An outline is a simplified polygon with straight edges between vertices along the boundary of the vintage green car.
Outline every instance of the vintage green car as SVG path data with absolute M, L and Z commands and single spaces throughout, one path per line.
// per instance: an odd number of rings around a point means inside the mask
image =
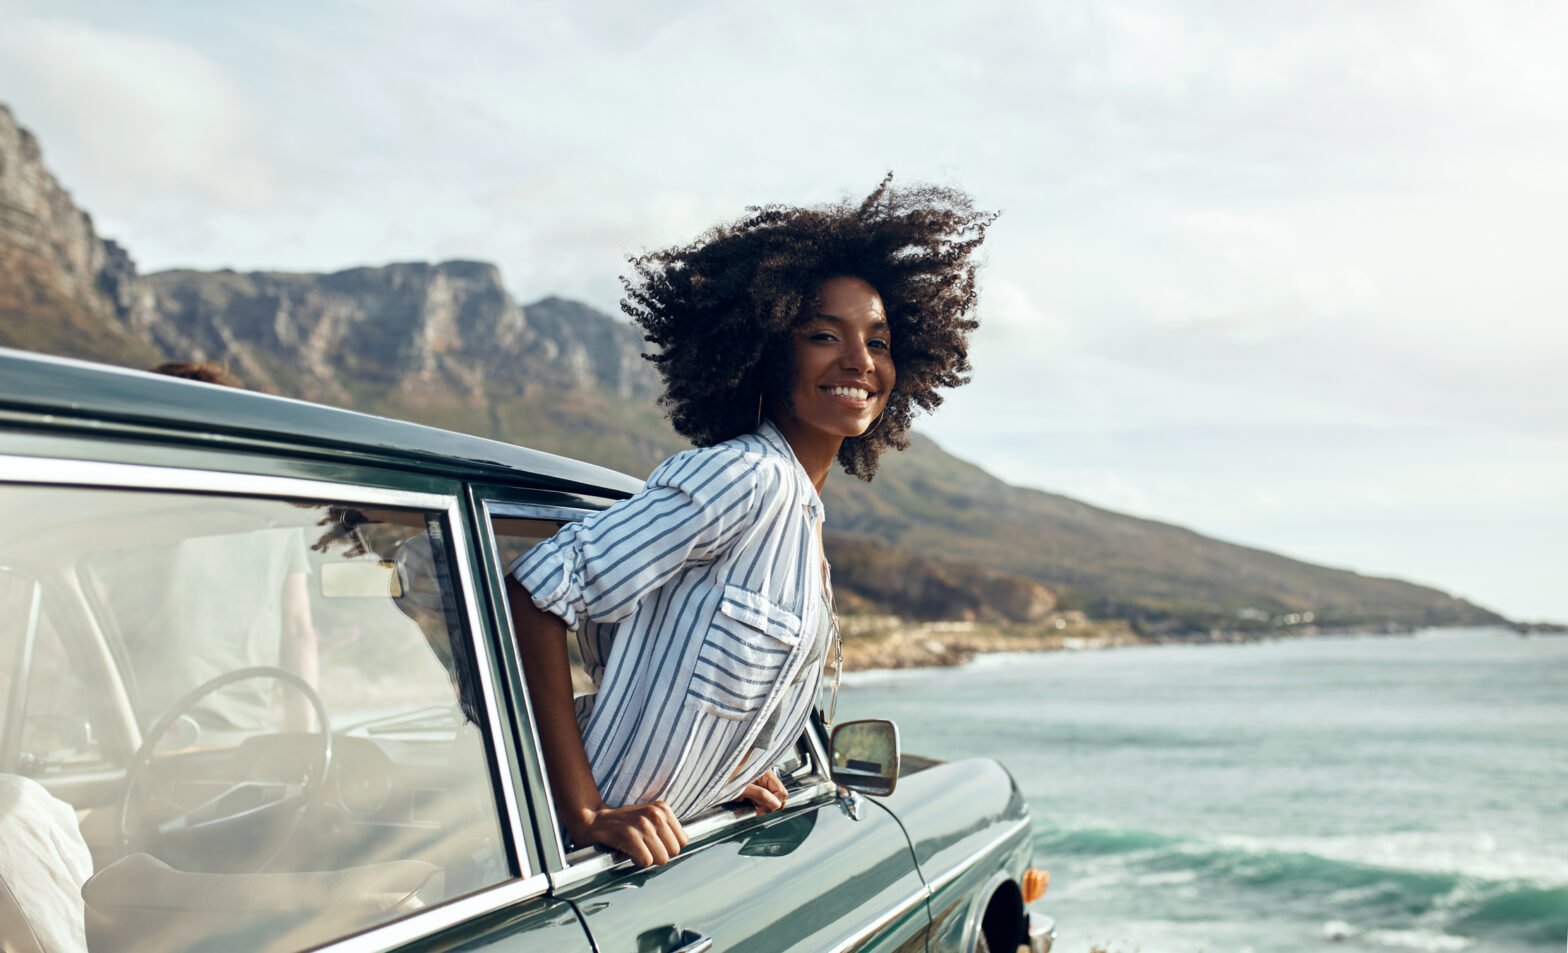
M 1030 816 L 1010 775 L 994 761 L 932 762 L 898 755 L 888 726 L 844 724 L 836 741 L 816 722 L 785 766 L 788 807 L 763 817 L 729 806 L 688 823 L 691 844 L 667 866 L 643 869 L 598 848 L 571 850 L 557 831 L 504 601 L 502 566 L 562 524 L 637 491 L 638 480 L 590 465 L 487 440 L 271 396 L 0 350 L 0 948 L 8 952 L 509 950 L 603 952 L 1050 949 L 1053 924 L 1025 911 L 1042 878 L 1030 871 Z

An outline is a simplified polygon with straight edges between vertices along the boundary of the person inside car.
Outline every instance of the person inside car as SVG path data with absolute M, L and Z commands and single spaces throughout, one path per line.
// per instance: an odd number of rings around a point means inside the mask
M 940 389 L 968 381 L 967 338 L 977 325 L 974 255 L 995 215 L 975 210 L 967 194 L 944 187 L 894 188 L 889 177 L 862 202 L 817 207 L 764 207 L 681 246 L 634 257 L 622 307 L 645 331 L 664 382 L 663 403 L 676 430 L 697 445 L 655 468 L 641 493 L 558 531 L 510 566 L 508 600 L 560 823 L 576 845 L 600 844 L 623 852 L 640 866 L 665 863 L 687 843 L 681 821 L 727 800 L 748 799 L 760 814 L 783 806 L 787 793 L 770 767 L 792 748 L 805 728 L 837 630 L 821 534 L 825 514 L 819 494 L 834 460 L 859 479 L 871 481 L 885 448 L 905 449 L 913 414 L 941 404 Z M 573 702 L 564 637 L 573 629 L 598 692 Z
M 96 555 L 89 568 L 97 594 L 110 607 L 135 673 L 140 716 L 149 724 L 190 690 L 220 673 L 255 665 L 278 665 L 316 686 L 319 680 L 319 652 L 309 599 L 310 564 L 303 532 L 296 527 L 255 527 L 243 532 L 173 539 Z M 191 714 L 202 727 L 256 730 L 271 724 L 274 686 L 256 678 L 207 697 Z M 213 363 L 169 362 L 150 369 L 155 373 L 206 384 L 243 388 L 224 366 Z M 304 696 L 289 690 L 280 698 L 287 730 L 309 731 L 315 728 L 315 716 Z

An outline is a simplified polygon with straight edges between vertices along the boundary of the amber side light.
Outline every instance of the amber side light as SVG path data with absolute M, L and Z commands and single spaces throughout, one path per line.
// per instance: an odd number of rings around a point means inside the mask
M 1039 868 L 1031 867 L 1024 872 L 1021 889 L 1023 900 L 1025 904 L 1031 903 L 1043 896 L 1046 892 L 1050 881 L 1050 875 L 1048 871 Z

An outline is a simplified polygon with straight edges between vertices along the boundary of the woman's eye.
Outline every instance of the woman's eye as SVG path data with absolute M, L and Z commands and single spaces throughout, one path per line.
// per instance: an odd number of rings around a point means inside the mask
M 810 336 L 810 340 L 817 341 L 825 341 L 829 342 L 836 341 L 838 337 L 830 332 L 823 331 L 814 333 Z
M 876 339 L 869 342 L 869 346 L 885 350 L 890 350 L 890 342 L 884 340 Z

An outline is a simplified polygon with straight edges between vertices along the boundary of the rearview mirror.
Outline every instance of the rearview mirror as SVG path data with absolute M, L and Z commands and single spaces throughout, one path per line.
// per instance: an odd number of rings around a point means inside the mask
M 846 788 L 866 794 L 882 796 L 893 792 L 898 777 L 900 757 L 897 727 L 892 721 L 879 719 L 848 721 L 834 728 L 829 744 L 832 781 Z
M 358 562 L 327 562 L 320 566 L 320 593 L 325 598 L 396 598 L 402 594 L 402 589 L 395 565 L 387 561 L 362 561 Z

